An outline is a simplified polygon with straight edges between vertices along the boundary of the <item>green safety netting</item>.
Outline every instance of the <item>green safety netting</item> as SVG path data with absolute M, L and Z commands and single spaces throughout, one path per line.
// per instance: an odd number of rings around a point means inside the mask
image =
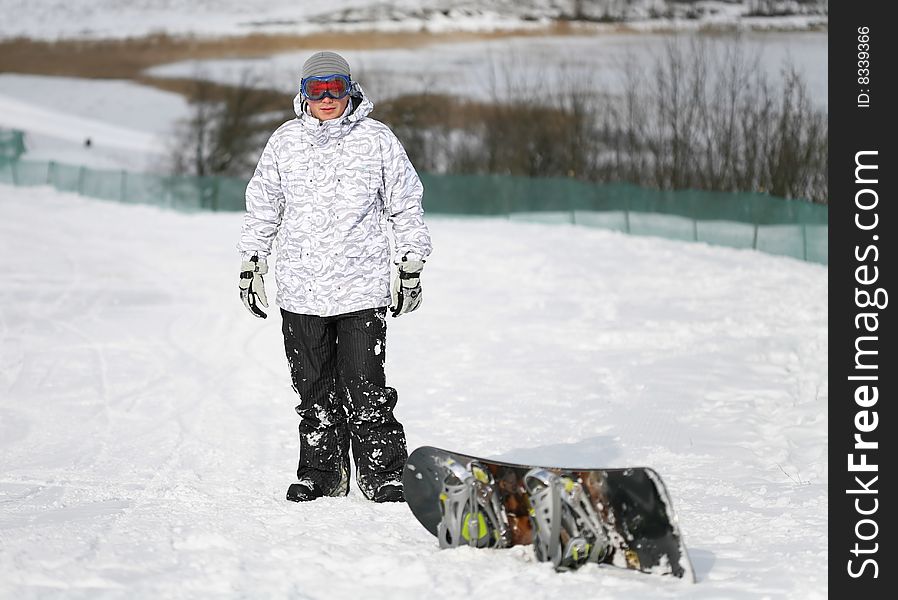
M 622 232 L 759 250 L 827 264 L 828 210 L 826 206 L 753 193 L 731 193 L 685 190 L 672 191 L 649 189 L 627 184 L 599 184 L 563 178 L 529 178 L 516 176 L 421 174 L 426 189 L 425 208 L 429 214 L 492 216 L 545 223 L 565 223 L 616 230 Z M 173 176 L 89 168 L 50 162 L 30 161 L 0 156 L 0 182 L 23 186 L 46 185 L 91 197 L 129 203 L 149 204 L 185 210 L 239 211 L 244 209 L 244 196 L 247 180 L 223 177 Z
M 493 175 L 425 175 L 421 176 L 427 190 L 427 210 L 434 212 L 457 214 L 506 215 L 513 213 L 542 212 L 610 211 L 663 214 L 707 221 L 731 221 L 763 225 L 791 223 L 810 224 L 828 224 L 828 213 L 825 206 L 797 200 L 791 201 L 760 194 L 680 190 L 674 191 L 649 189 L 627 184 L 599 184 L 563 178 L 533 178 Z
M 17 159 L 25 152 L 24 135 L 23 131 L 13 130 L 6 130 L 0 129 L 0 163 L 4 160 Z

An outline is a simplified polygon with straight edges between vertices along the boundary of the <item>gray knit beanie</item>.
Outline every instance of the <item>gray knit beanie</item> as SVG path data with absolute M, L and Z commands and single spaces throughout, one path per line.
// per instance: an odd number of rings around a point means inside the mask
M 328 51 L 322 51 L 314 54 L 306 60 L 302 68 L 302 73 L 301 77 L 304 79 L 308 77 L 333 75 L 337 74 L 351 77 L 349 64 L 343 57 L 336 53 Z

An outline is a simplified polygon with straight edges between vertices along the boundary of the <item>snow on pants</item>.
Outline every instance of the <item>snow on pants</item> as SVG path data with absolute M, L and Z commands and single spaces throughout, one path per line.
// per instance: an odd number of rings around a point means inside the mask
M 397 399 L 396 389 L 386 386 L 384 368 L 385 361 L 386 307 L 327 317 L 297 314 L 282 309 L 284 342 L 294 389 L 300 397 L 296 410 L 300 417 L 299 432 L 300 447 L 298 477 L 310 475 L 309 468 L 336 475 L 343 466 L 349 474 L 349 447 L 351 443 L 359 487 L 369 499 L 383 482 L 400 480 L 407 454 L 404 430 L 393 414 Z

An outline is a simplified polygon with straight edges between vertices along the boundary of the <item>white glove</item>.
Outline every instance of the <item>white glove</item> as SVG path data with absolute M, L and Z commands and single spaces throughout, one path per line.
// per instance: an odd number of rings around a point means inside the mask
M 420 281 L 420 275 L 424 265 L 424 261 L 419 259 L 410 259 L 408 255 L 404 255 L 398 265 L 398 270 L 392 286 L 392 301 L 391 308 L 393 318 L 416 310 L 422 301 L 422 291 Z
M 267 308 L 268 304 L 264 286 L 263 275 L 268 273 L 267 260 L 254 255 L 249 260 L 242 263 L 239 284 L 240 296 L 247 309 L 255 316 L 261 318 L 267 318 L 267 314 L 258 307 L 259 304 Z

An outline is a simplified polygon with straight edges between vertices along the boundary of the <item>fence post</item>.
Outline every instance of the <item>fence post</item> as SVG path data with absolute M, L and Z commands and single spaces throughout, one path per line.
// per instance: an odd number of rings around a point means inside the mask
M 123 203 L 127 202 L 126 186 L 127 184 L 127 172 L 122 168 L 121 175 L 120 197 L 120 201 Z
M 165 205 L 172 208 L 176 208 L 175 204 L 174 191 L 174 176 L 163 178 L 163 184 L 165 195 Z
M 10 167 L 13 185 L 17 187 L 19 185 L 17 168 L 18 160 L 13 160 L 9 162 Z
M 219 197 L 221 189 L 221 180 L 219 176 L 216 176 L 215 180 L 214 190 L 212 198 L 212 204 L 211 208 L 213 212 L 218 212 L 219 208 Z
M 48 168 L 46 184 L 56 187 L 54 177 L 56 169 L 56 165 L 55 161 L 48 161 Z
M 803 247 L 803 260 L 806 261 L 808 260 L 808 247 L 807 230 L 807 226 L 804 224 L 802 224 L 801 229 L 802 233 Z
M 81 166 L 79 170 L 78 183 L 77 187 L 77 191 L 79 195 L 84 195 L 83 186 L 84 188 L 84 181 L 86 170 L 86 166 Z
M 757 223 L 756 222 L 753 226 L 753 234 L 752 249 L 757 250 L 758 248 L 758 237 L 759 227 Z

